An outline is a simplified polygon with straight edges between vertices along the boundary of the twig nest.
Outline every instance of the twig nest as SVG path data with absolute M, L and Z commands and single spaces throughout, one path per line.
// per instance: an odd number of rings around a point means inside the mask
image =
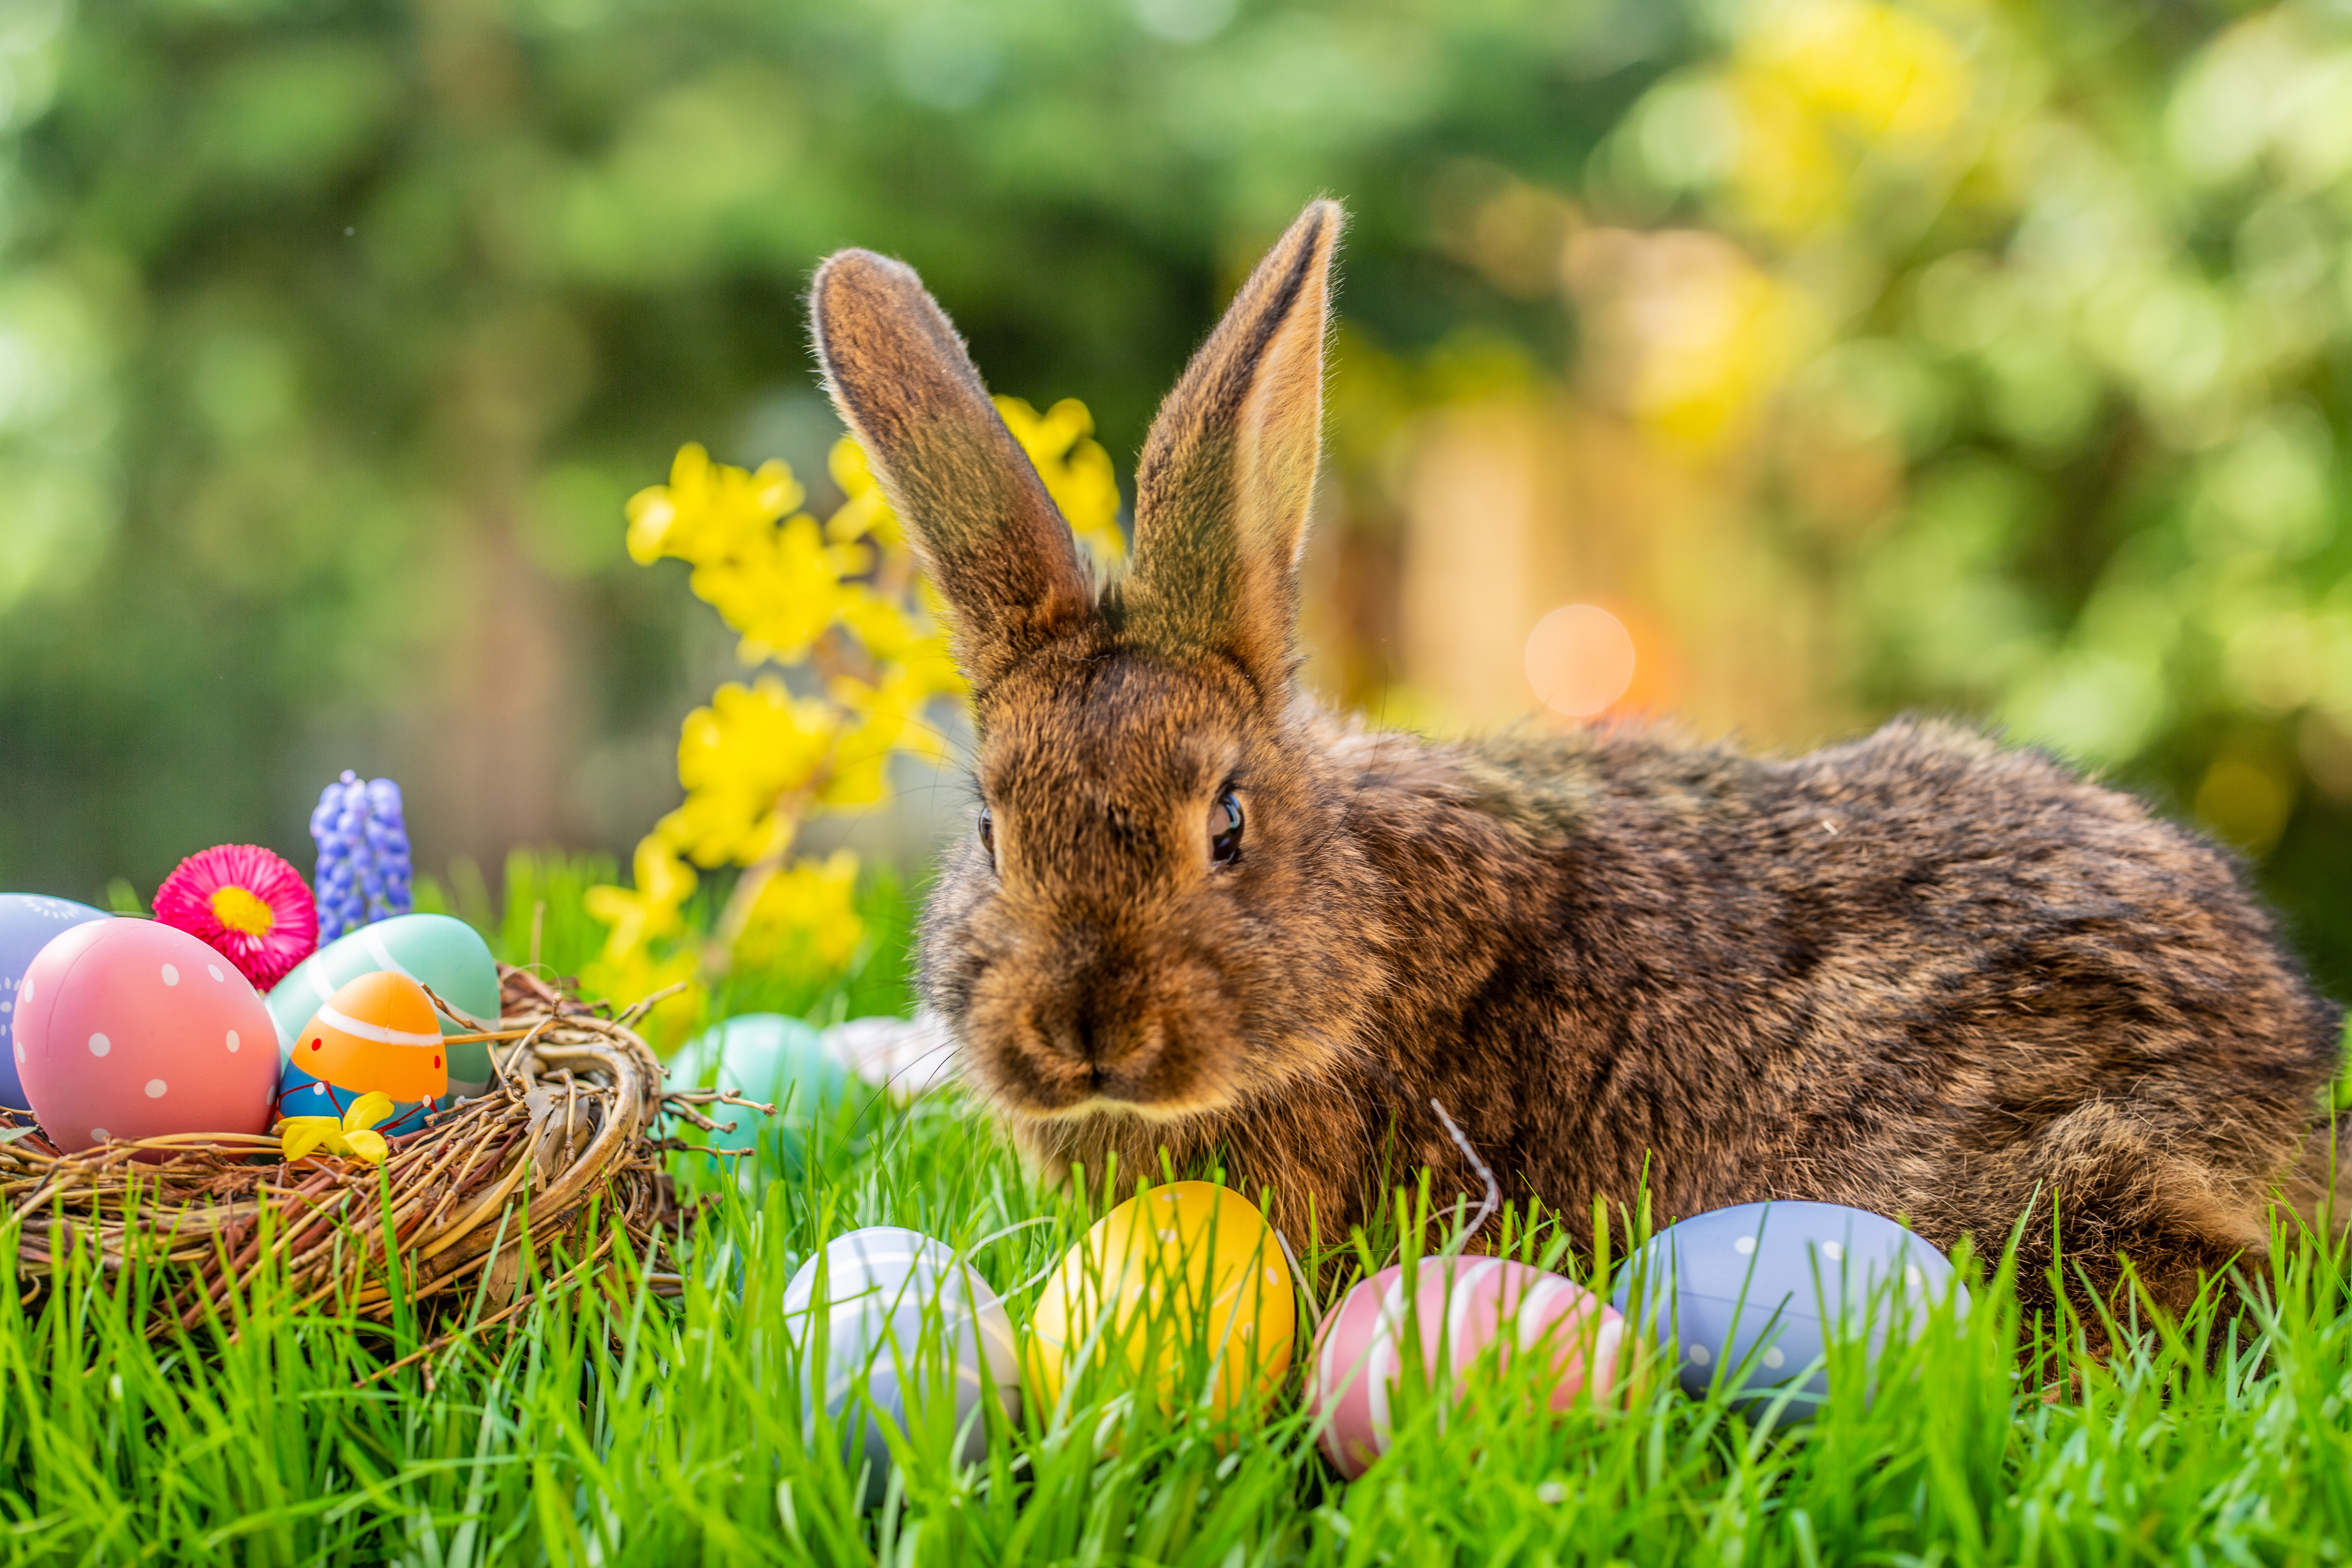
M 100 1151 L 77 1141 L 64 1151 L 29 1132 L 0 1143 L 0 1179 L 38 1219 L 14 1233 L 16 1273 L 36 1289 L 69 1250 L 119 1269 L 137 1259 L 163 1287 L 142 1295 L 151 1335 L 189 1331 L 229 1313 L 229 1300 L 263 1274 L 281 1279 L 296 1295 L 373 1321 L 484 1300 L 497 1321 L 521 1299 L 523 1237 L 541 1249 L 561 1241 L 582 1271 L 603 1268 L 624 1236 L 658 1291 L 681 1289 L 671 1249 L 682 1217 L 653 1131 L 662 1113 L 659 1061 L 629 1026 L 522 971 L 503 970 L 505 1048 L 488 1090 L 461 1102 L 425 1131 L 387 1140 L 380 1164 L 322 1146 L 306 1160 L 287 1161 L 283 1139 L 261 1135 L 280 1068 L 268 1009 L 218 953 L 219 978 L 184 945 L 189 962 L 152 953 L 104 994 L 110 1005 L 152 1005 L 153 984 L 173 995 L 172 1027 L 206 1026 L 215 986 L 241 1009 L 235 1061 L 261 1068 L 242 1132 L 220 1129 L 209 1114 L 199 1130 L 121 1142 L 122 1128 L 100 1122 L 116 1140 Z M 58 939 L 172 942 L 211 952 L 194 937 L 144 921 L 96 921 Z M 47 1014 L 46 950 L 33 974 L 35 1013 Z M 98 1059 L 127 1066 L 130 1028 Z M 57 1135 L 75 1125 L 51 1111 L 46 1131 Z M 78 1022 L 62 1037 L 70 1047 L 89 1026 Z
M 1614 1299 L 1641 1332 L 1666 1350 L 1683 1389 L 1696 1398 L 1722 1387 L 1753 1417 L 1793 1422 L 1810 1418 L 1831 1394 L 1830 1369 L 1824 1358 L 1833 1339 L 1863 1342 L 1865 1365 L 1874 1367 L 1893 1334 L 1914 1337 L 1925 1328 L 1932 1307 L 1953 1291 L 1963 1313 L 1968 1300 L 1947 1258 L 1930 1244 L 1885 1215 L 1828 1203 L 1778 1202 L 1746 1205 L 1706 1213 L 1666 1228 L 1625 1260 Z
M 1019 1364 L 1011 1321 L 995 1290 L 947 1244 L 902 1227 L 873 1226 L 845 1234 L 803 1263 L 788 1285 L 784 1300 L 785 1319 L 803 1352 L 803 1420 L 813 1443 L 819 1386 L 827 1417 L 841 1426 L 844 1455 L 854 1465 L 861 1452 L 867 1468 L 864 1502 L 871 1508 L 882 1500 L 892 1460 L 884 1422 L 919 1447 L 948 1446 L 960 1464 L 976 1464 L 985 1454 L 988 1430 L 982 1402 L 994 1397 L 1007 1420 L 1018 1419 L 1020 1394 Z
M 149 920 L 100 920 L 74 926 L 47 944 L 27 968 L 15 1004 L 13 1057 L 34 1112 L 54 1147 L 68 1153 L 109 1142 L 181 1134 L 258 1135 L 268 1124 L 278 1073 L 270 1016 L 259 995 L 227 958 L 188 932 Z
M 1052 1405 L 1080 1368 L 1118 1364 L 1155 1393 L 1164 1412 L 1196 1404 L 1213 1418 L 1256 1410 L 1274 1395 L 1289 1366 L 1296 1334 L 1296 1299 L 1278 1238 L 1259 1210 L 1237 1193 L 1193 1180 L 1149 1190 L 1108 1212 L 1066 1257 L 1045 1286 L 1033 1317 L 1028 1364 L 1041 1398 Z
M 1391 1446 L 1392 1396 L 1409 1359 L 1417 1360 L 1427 1382 L 1462 1397 L 1481 1358 L 1492 1352 L 1496 1372 L 1521 1356 L 1548 1358 L 1550 1409 L 1565 1412 L 1588 1388 L 1594 1401 L 1615 1399 L 1633 1372 L 1622 1316 L 1596 1296 L 1562 1276 L 1512 1260 L 1477 1257 L 1420 1258 L 1412 1269 L 1393 1265 L 1356 1284 L 1325 1318 L 1318 1331 L 1306 1393 L 1308 1407 L 1320 1422 L 1319 1446 L 1336 1468 L 1352 1480 Z

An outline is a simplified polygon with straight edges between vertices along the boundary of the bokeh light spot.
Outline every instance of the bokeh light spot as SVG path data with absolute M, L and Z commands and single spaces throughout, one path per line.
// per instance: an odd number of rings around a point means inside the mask
M 1569 605 L 1549 612 L 1531 630 L 1526 647 L 1526 668 L 1529 682 L 1538 699 L 1552 710 L 1571 717 L 1588 717 L 1601 712 L 1622 697 L 1632 682 L 1636 662 L 1633 640 L 1624 625 L 1611 613 L 1592 605 Z

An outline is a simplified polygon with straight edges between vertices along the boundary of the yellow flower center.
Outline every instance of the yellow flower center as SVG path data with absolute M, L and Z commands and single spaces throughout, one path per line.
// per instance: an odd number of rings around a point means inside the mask
M 226 885 L 211 896 L 211 906 L 215 917 L 225 928 L 258 939 L 268 936 L 275 925 L 275 917 L 268 904 L 246 889 Z

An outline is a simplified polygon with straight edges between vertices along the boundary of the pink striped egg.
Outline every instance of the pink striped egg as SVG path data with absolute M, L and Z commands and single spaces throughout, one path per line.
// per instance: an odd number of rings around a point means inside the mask
M 1358 1477 L 1386 1450 L 1391 1437 L 1390 1403 L 1400 1372 L 1409 1323 L 1417 1319 L 1423 1370 L 1434 1381 L 1442 1351 L 1456 1381 L 1489 1346 L 1498 1345 L 1497 1360 L 1548 1349 L 1555 1373 L 1551 1409 L 1566 1410 L 1589 1382 L 1601 1393 L 1616 1387 L 1626 1347 L 1622 1317 L 1595 1295 L 1559 1275 L 1514 1261 L 1484 1257 L 1421 1259 L 1410 1311 L 1405 1270 L 1394 1265 L 1357 1284 L 1322 1321 L 1308 1369 L 1306 1394 L 1309 1409 L 1321 1422 L 1320 1446 L 1328 1458 L 1349 1479 Z

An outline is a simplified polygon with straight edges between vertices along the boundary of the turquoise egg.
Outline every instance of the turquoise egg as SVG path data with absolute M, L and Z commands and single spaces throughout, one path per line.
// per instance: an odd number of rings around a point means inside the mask
M 780 1143 L 786 1168 L 798 1170 L 803 1161 L 803 1131 L 862 1087 L 826 1053 L 820 1031 L 801 1019 L 772 1014 L 752 1014 L 728 1019 L 691 1039 L 668 1065 L 667 1085 L 674 1089 L 722 1089 L 777 1108 L 773 1122 L 756 1110 L 719 1104 L 704 1111 L 715 1123 L 735 1123 L 732 1131 L 709 1132 L 679 1122 L 670 1131 L 699 1145 L 733 1149 L 756 1150 L 763 1130 Z
M 423 913 L 394 917 L 357 929 L 319 951 L 280 981 L 265 1000 L 277 1026 L 282 1067 L 290 1058 L 294 1038 L 312 1015 L 344 984 L 364 973 L 384 970 L 407 975 L 429 987 L 455 1007 L 480 1019 L 497 1020 L 501 1007 L 498 968 L 486 942 L 470 924 L 449 915 Z M 449 1048 L 449 1100 L 481 1094 L 494 1077 L 488 1045 L 476 1043 Z M 467 1031 L 446 1017 L 440 1024 L 445 1036 Z

